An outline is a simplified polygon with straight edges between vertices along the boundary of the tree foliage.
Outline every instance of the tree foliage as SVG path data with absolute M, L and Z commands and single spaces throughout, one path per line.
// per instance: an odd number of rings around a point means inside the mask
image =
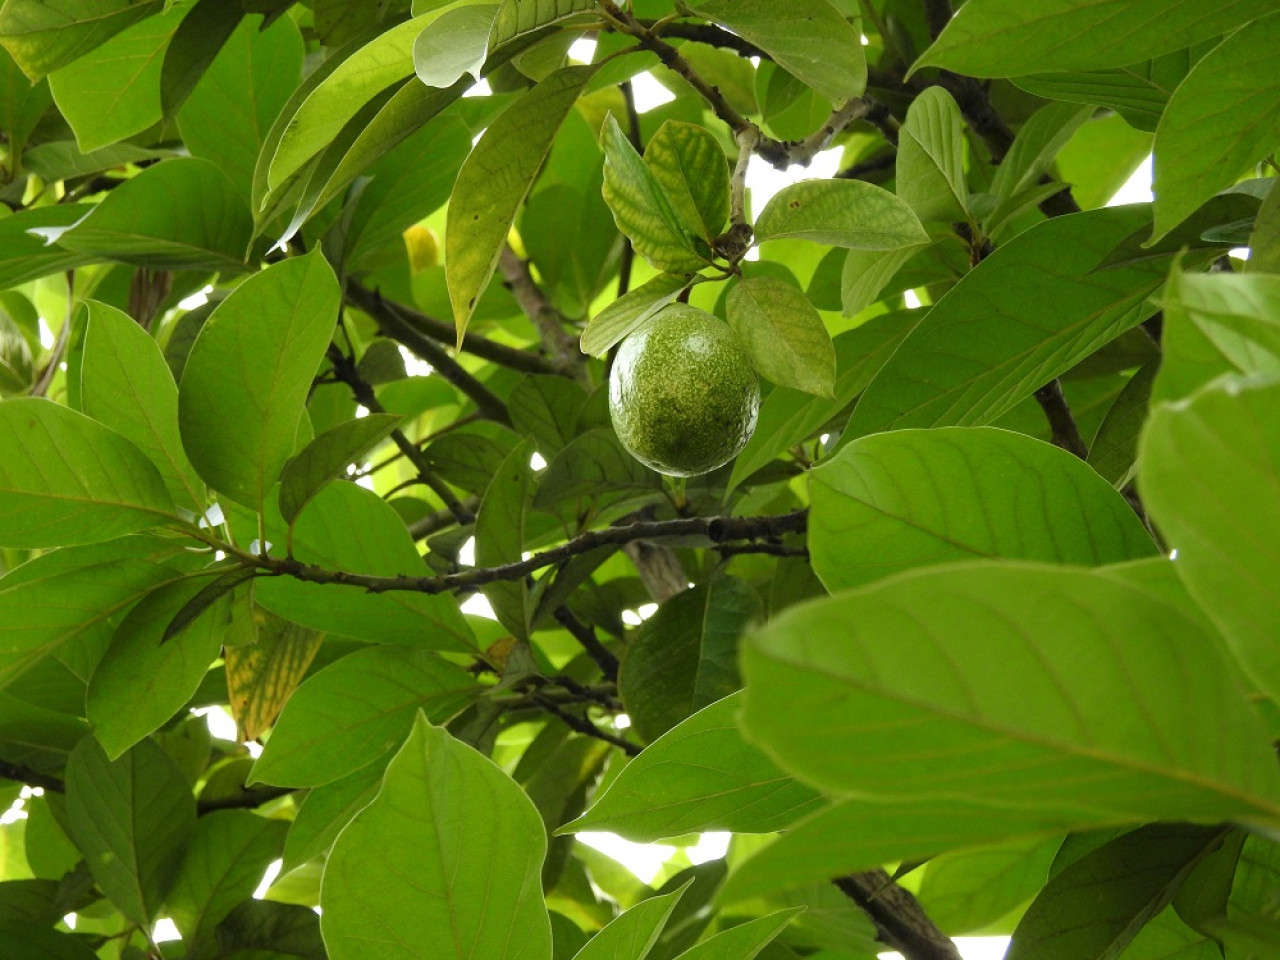
M 1271 0 L 966 0 L 534 0 L 6 0 L 0 7 L 0 801 L 0 957 L 149 960 L 867 960 L 889 946 L 912 960 L 956 960 L 953 935 L 1010 932 L 1016 960 L 1247 960 L 1280 954 L 1280 499 L 1280 19 Z M 631 459 L 609 425 L 607 370 L 619 342 L 677 300 L 722 317 L 765 382 L 757 430 L 734 463 L 677 484 Z M 648 883 L 577 837 L 600 829 L 674 851 Z M 767 199 L 750 195 L 757 168 L 806 166 L 838 156 L 834 176 L 802 175 Z M 1155 202 L 1104 205 L 1151 153 Z M 699 863 L 699 834 L 729 832 L 728 856 Z M 207 712 L 234 717 L 239 740 L 213 739 Z M 667 89 L 666 103 L 637 108 L 641 80 Z

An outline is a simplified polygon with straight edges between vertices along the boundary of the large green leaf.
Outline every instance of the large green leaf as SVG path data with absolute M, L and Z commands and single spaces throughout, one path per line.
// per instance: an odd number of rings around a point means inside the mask
M 321 888 L 322 930 L 332 960 L 430 960 L 484 958 L 488 960 L 551 960 L 551 933 L 539 877 L 547 843 L 539 814 L 520 788 L 492 762 L 420 716 L 404 746 L 392 761 L 377 798 L 360 812 L 342 832 L 329 855 Z
M 21 957 L 39 957 L 43 960 L 93 960 L 97 955 L 80 939 L 73 933 L 64 933 L 52 928 L 17 920 L 2 920 L 0 924 L 0 948 L 6 956 Z
M 291 525 L 301 511 L 324 487 L 342 475 L 348 465 L 362 457 L 390 434 L 402 418 L 391 414 L 369 414 L 364 417 L 342 422 L 318 436 L 288 462 L 282 473 L 279 499 L 281 516 Z
M 428 651 L 388 646 L 378 646 L 352 653 L 308 678 L 291 696 L 251 776 L 254 781 L 293 786 L 316 786 L 334 781 L 379 761 L 405 738 L 419 710 L 434 722 L 443 723 L 472 701 L 479 691 L 473 678 L 461 668 Z
M 1164 280 L 1168 263 L 1159 258 L 1138 259 L 1101 269 L 1109 254 L 1147 224 L 1148 207 L 1132 206 L 1096 210 L 1046 221 L 1006 242 L 965 277 L 933 307 L 874 379 L 856 406 L 844 436 L 846 440 L 887 429 L 989 424 L 1042 386 L 1155 310 L 1145 302 Z
M 412 19 L 384 31 L 345 58 L 314 87 L 292 113 L 271 157 L 267 175 L 268 187 L 276 188 L 331 142 L 347 122 L 367 103 L 392 84 L 413 74 L 413 46 L 418 34 L 439 15 L 432 14 Z
M 120 31 L 161 9 L 161 0 L 77 0 L 73 3 L 52 4 L 44 0 L 8 0 L 0 11 L 0 42 L 32 80 L 36 80 L 104 43 Z
M 1280 562 L 1280 520 L 1273 509 L 1276 485 L 1280 482 L 1280 418 L 1277 414 L 1280 383 L 1226 379 L 1208 387 L 1184 402 L 1155 407 L 1141 442 L 1139 482 L 1145 503 L 1171 549 L 1177 550 L 1175 567 L 1190 591 L 1221 631 L 1254 682 L 1273 697 L 1280 693 L 1280 650 L 1274 640 L 1280 621 L 1280 586 L 1273 575 Z
M 650 897 L 639 902 L 606 925 L 574 956 L 574 960 L 644 960 L 656 944 L 687 886 L 682 886 L 673 893 Z
M 341 779 L 309 789 L 290 826 L 283 854 L 283 871 L 288 872 L 316 857 L 327 854 L 338 834 L 356 813 L 374 799 L 380 788 L 386 763 L 380 762 L 367 765 Z
M 72 128 L 81 151 L 88 152 L 142 132 L 160 121 L 163 114 L 161 102 L 161 74 L 166 49 L 190 7 L 183 5 L 137 23 L 53 73 L 49 79 L 51 91 L 60 111 Z M 103 98 L 103 90 L 110 90 L 112 96 Z
M 978 930 L 996 922 L 1026 902 L 1044 886 L 1054 857 L 1061 845 L 1061 837 L 1046 838 L 1036 838 L 955 851 L 930 860 L 917 893 L 922 907 L 939 928 L 952 935 Z
M 332 271 L 318 249 L 307 256 L 282 261 L 247 279 L 219 304 L 201 330 L 188 356 L 179 390 L 179 416 L 184 447 L 196 469 L 211 487 L 237 502 L 259 510 L 295 446 L 298 427 L 312 380 L 328 347 L 335 325 L 342 294 Z
M 766 205 L 755 223 L 756 238 L 761 241 L 793 237 L 833 246 L 865 250 L 890 250 L 926 243 L 929 239 L 916 215 L 904 200 L 875 185 L 858 180 L 837 179 L 833 180 L 806 180 L 783 188 Z
M 66 801 L 68 824 L 99 888 L 130 921 L 148 926 L 156 918 L 174 880 L 196 824 L 196 809 L 189 782 L 169 756 L 151 740 L 144 740 L 113 763 L 92 737 L 86 737 L 68 759 L 66 774 Z
M 730 183 L 728 161 L 718 140 L 704 126 L 667 120 L 645 146 L 644 163 L 667 197 L 685 229 L 703 238 L 708 244 L 719 236 L 730 214 Z
M 303 43 L 296 23 L 286 15 L 262 31 L 251 17 L 242 21 L 207 70 L 178 113 L 177 122 L 183 141 L 193 155 L 212 161 L 227 175 L 243 198 L 249 198 L 254 168 L 270 127 L 299 80 L 303 58 Z
M 182 447 L 178 424 L 178 390 L 159 346 L 136 321 L 118 309 L 95 301 L 85 302 L 86 325 L 81 366 L 81 410 L 134 443 L 156 465 L 173 499 L 195 513 L 204 512 L 205 489 L 191 466 Z
M 596 4 L 591 0 L 501 0 L 493 24 L 489 42 L 490 53 L 519 38 L 562 20 L 590 10 Z
M 689 6 L 692 13 L 718 23 L 769 53 L 776 63 L 833 103 L 840 103 L 863 94 L 866 83 L 866 63 L 858 32 L 827 0 L 796 0 L 782 12 L 771 0 L 698 0 Z
M 1137 453 L 1139 437 L 1147 416 L 1153 383 L 1159 368 L 1157 363 L 1148 363 L 1138 370 L 1129 380 L 1108 411 L 1090 447 L 1088 463 L 1100 475 L 1122 491 L 1132 480 L 1137 468 Z
M 216 927 L 238 903 L 249 898 L 262 880 L 266 865 L 279 856 L 288 826 L 285 822 L 241 810 L 214 811 L 200 818 L 166 902 L 166 906 L 186 945 L 189 955 L 214 945 Z
M 702 709 L 666 732 L 629 763 L 581 818 L 566 826 L 564 832 L 607 829 L 635 842 L 649 842 L 701 831 L 728 830 L 737 833 L 774 832 L 812 811 L 818 802 L 818 794 L 784 774 L 767 756 L 743 740 L 735 720 L 743 698 L 738 692 Z
M 963 165 L 963 124 L 959 108 L 950 94 L 940 87 L 929 87 L 912 102 L 899 135 L 896 169 L 897 192 L 915 211 L 921 220 L 940 220 L 949 222 L 965 219 L 968 194 Z
M 249 213 L 231 181 L 211 162 L 193 157 L 177 157 L 154 165 L 119 186 L 81 220 L 58 237 L 58 243 L 67 250 L 156 269 L 219 269 L 234 272 L 242 267 L 253 226 Z
M 1143 926 L 1167 906 L 1192 869 L 1220 846 L 1228 829 L 1221 826 L 1195 826 L 1184 824 L 1155 824 L 1130 832 L 1075 860 L 1052 877 L 1018 924 L 1007 956 L 1009 960 L 1073 960 L 1084 957 L 1111 960 L 1121 955 Z
M 1219 643 L 1179 610 L 1125 584 L 1067 566 L 974 563 L 921 570 L 786 610 L 744 644 L 745 703 L 743 729 L 785 768 L 827 789 L 883 798 L 964 799 L 1087 821 L 1159 819 L 1274 821 L 1280 811 L 1280 780 L 1261 721 L 1242 691 Z
M 187 704 L 219 652 L 228 628 L 228 607 L 218 602 L 175 636 L 162 641 L 172 620 L 208 582 L 207 578 L 180 581 L 153 592 L 132 609 L 120 625 L 89 683 L 86 712 L 98 741 L 113 760 L 167 722 Z
M 286 619 L 314 629 L 368 641 L 449 650 L 472 651 L 474 639 L 453 598 L 446 594 L 430 595 L 414 591 L 369 592 L 358 586 L 311 583 L 284 577 L 262 579 L 255 584 L 255 597 L 263 606 Z M 379 576 L 426 575 L 426 568 L 399 514 L 375 493 L 350 482 L 337 481 L 324 488 L 297 519 L 292 532 L 293 555 L 298 559 L 328 569 Z M 267 516 L 267 536 L 281 546 L 290 538 L 286 525 L 270 510 Z
M 52 100 L 47 81 L 32 83 L 6 51 L 0 50 L 0 128 L 8 139 L 8 149 L 15 154 L 22 154 L 27 141 L 45 113 L 52 104 Z
M 83 415 L 41 398 L 19 398 L 0 402 L 0 447 L 6 454 L 0 461 L 0 544 L 13 547 L 36 548 L 99 542 L 170 521 L 174 506 L 159 472 L 139 449 L 118 434 Z
M 615 119 L 609 115 L 600 135 L 605 154 L 603 196 L 612 213 L 619 230 L 631 240 L 634 250 L 657 269 L 674 274 L 691 273 L 706 265 L 708 251 L 701 251 L 694 245 L 693 223 L 686 226 L 676 205 L 648 165 L 641 158 Z
M 697 711 L 737 690 L 740 686 L 736 657 L 739 637 L 750 622 L 760 618 L 763 609 L 759 597 L 748 584 L 731 576 L 720 576 L 682 592 L 665 602 L 639 630 L 628 646 L 618 678 L 619 693 L 636 730 L 645 741 L 652 741 Z
M 836 372 L 836 355 L 832 340 L 817 310 L 803 292 L 787 281 L 769 277 L 756 277 L 741 281 L 730 290 L 726 304 L 727 319 L 738 340 L 746 349 L 758 373 L 775 384 L 832 399 Z
M 521 97 L 489 125 L 460 170 L 449 206 L 445 242 L 445 265 L 449 292 L 460 343 L 480 296 L 491 277 L 519 207 L 527 195 L 556 134 L 594 68 L 572 66 L 558 70 Z
M 868 436 L 855 441 L 809 473 L 812 510 L 808 541 L 814 569 L 829 591 L 862 584 L 914 567 L 973 558 L 1008 558 L 1087 565 L 1114 563 L 1155 554 L 1155 544 L 1124 498 L 1083 462 L 1064 450 L 1020 434 L 989 428 L 945 428 L 929 430 L 902 430 Z
M 1200 60 L 1175 91 L 1157 127 L 1154 148 L 1154 221 L 1152 239 L 1159 239 L 1219 191 L 1232 185 L 1242 173 L 1275 149 L 1280 132 L 1280 13 L 1247 24 Z
M 489 37 L 498 8 L 497 4 L 468 5 L 448 10 L 419 33 L 413 45 L 413 68 L 419 80 L 431 87 L 447 88 L 469 73 L 475 80 L 479 80 L 489 43 Z
M 171 119 L 183 104 L 243 20 L 243 10 L 228 10 L 220 0 L 195 0 L 188 13 L 183 19 L 165 52 L 160 83 L 162 115 Z
M 1208 10 L 1197 0 L 1045 0 L 1031 5 L 1018 0 L 976 0 L 961 7 L 934 44 L 919 58 L 913 69 L 936 66 L 979 77 L 1012 77 L 1044 71 L 1062 71 L 1119 67 L 1180 49 L 1221 34 L 1275 9 L 1269 0 L 1229 0 Z

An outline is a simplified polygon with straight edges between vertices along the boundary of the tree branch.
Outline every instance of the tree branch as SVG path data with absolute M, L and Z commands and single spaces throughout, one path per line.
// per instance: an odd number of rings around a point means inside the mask
M 524 560 L 495 567 L 473 569 L 457 573 L 435 576 L 374 576 L 327 569 L 293 559 L 268 556 L 251 558 L 257 566 L 272 574 L 289 576 L 309 582 L 358 586 L 370 592 L 408 591 L 432 594 L 461 589 L 472 589 L 492 582 L 521 579 L 535 571 L 609 544 L 622 544 L 667 537 L 701 537 L 716 543 L 731 541 L 780 538 L 783 534 L 802 532 L 807 528 L 807 509 L 787 514 L 757 517 L 699 517 L 660 521 L 646 521 L 589 531 L 561 545 L 535 554 Z
M 923 0 L 923 4 L 926 22 L 931 38 L 936 40 L 950 20 L 953 14 L 950 0 Z
M 744 58 L 758 57 L 763 60 L 773 60 L 766 51 L 714 24 L 679 22 L 661 22 L 649 20 L 639 20 L 641 24 L 652 31 L 655 36 L 683 39 L 731 50 Z
M 589 386 L 585 357 L 579 349 L 575 338 L 565 330 L 565 319 L 533 278 L 528 262 L 520 258 L 508 244 L 504 245 L 499 257 L 499 267 L 505 282 L 522 311 L 533 325 L 545 350 L 552 356 L 555 372 L 575 380 Z
M 399 312 L 398 305 L 373 293 L 378 309 L 367 309 L 363 303 L 352 301 L 374 319 L 381 332 L 399 342 L 416 355 L 430 363 L 436 373 L 471 399 L 486 417 L 508 426 L 511 422 L 505 403 L 448 354 L 444 347 L 411 326 Z
M 532 702 L 578 733 L 609 743 L 620 748 L 629 756 L 638 756 L 642 748 L 638 745 L 599 728 L 586 717 L 580 717 L 563 709 L 539 693 L 533 693 L 531 697 Z
M 382 327 L 383 322 L 412 330 L 417 334 L 451 347 L 456 342 L 456 331 L 453 325 L 387 299 L 353 281 L 348 281 L 346 292 L 347 301 L 369 315 Z M 501 344 L 469 331 L 463 338 L 463 350 L 473 355 L 521 372 L 532 373 L 559 373 L 554 363 L 542 356 Z
M 616 681 L 620 664 L 616 656 L 603 645 L 598 638 L 593 627 L 583 622 L 566 606 L 560 606 L 554 612 L 555 619 L 574 637 L 600 669 L 604 676 L 611 681 Z
M 32 787 L 58 793 L 65 793 L 65 785 L 62 780 L 51 775 L 43 774 L 25 765 L 0 760 L 0 778 L 6 779 Z
M 1060 380 L 1054 379 L 1036 391 L 1034 395 L 1046 416 L 1052 432 L 1051 442 L 1083 460 L 1088 459 L 1088 448 L 1083 439 L 1065 398 Z
M 912 894 L 900 886 L 883 870 L 873 870 L 834 879 L 833 883 L 866 913 L 876 926 L 880 940 L 903 955 L 906 960 L 963 960 L 953 941 L 939 930 Z

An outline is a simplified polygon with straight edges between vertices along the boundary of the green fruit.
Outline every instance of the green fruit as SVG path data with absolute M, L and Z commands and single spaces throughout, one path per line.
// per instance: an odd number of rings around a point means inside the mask
M 755 429 L 760 399 L 759 384 L 750 360 L 724 322 L 703 311 L 684 304 L 668 305 L 622 342 L 611 370 L 609 389 L 610 414 L 617 436 L 631 455 L 656 471 L 673 476 L 692 476 L 706 473 L 727 463 L 745 446 Z

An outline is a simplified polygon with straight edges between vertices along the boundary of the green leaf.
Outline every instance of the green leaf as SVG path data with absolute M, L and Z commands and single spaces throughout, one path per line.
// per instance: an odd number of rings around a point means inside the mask
M 1127 502 L 1101 477 L 1069 452 L 1023 435 L 990 428 L 945 428 L 928 430 L 901 430 L 859 438 L 808 474 L 812 512 L 808 543 L 814 569 L 829 591 L 861 585 L 904 570 L 956 560 L 995 558 L 1034 560 L 1092 566 L 1125 561 L 1155 554 L 1155 544 Z
M 26 142 L 52 103 L 52 99 L 47 82 L 43 81 L 32 83 L 8 53 L 0 49 L 0 114 L 0 128 L 8 138 L 8 148 L 12 154 L 23 155 Z
M 291 525 L 302 510 L 326 485 L 342 476 L 348 464 L 356 462 L 386 438 L 402 419 L 399 415 L 370 413 L 364 417 L 343 422 L 316 437 L 296 456 L 289 461 L 282 472 L 279 498 L 281 515 Z
M 1221 845 L 1227 828 L 1181 824 L 1154 824 L 1125 834 L 1084 856 L 1053 876 L 1030 907 L 1015 930 L 1007 960 L 1072 960 L 1083 957 L 1111 960 L 1120 956 L 1145 924 L 1164 909 L 1192 869 Z
M 1073 135 L 1093 114 L 1093 109 L 1069 103 L 1055 103 L 1043 107 L 1024 123 L 1011 147 L 997 169 L 989 191 L 1004 200 L 986 219 L 987 224 L 996 224 L 1003 220 L 1010 201 L 1026 191 L 1035 188 L 1040 178 L 1049 171 L 1057 154 Z
M 896 165 L 897 194 L 911 206 L 921 220 L 954 221 L 965 219 L 968 194 L 963 165 L 963 124 L 959 108 L 950 94 L 940 87 L 929 87 L 912 102 L 900 131 Z
M 762 605 L 756 592 L 744 582 L 729 576 L 720 576 L 682 592 L 665 602 L 631 640 L 619 674 L 619 693 L 636 730 L 645 741 L 653 741 L 693 713 L 737 690 L 740 685 L 736 660 L 738 638 L 749 623 L 762 617 Z
M 669 894 L 648 897 L 627 910 L 604 927 L 575 955 L 574 960 L 644 960 L 653 948 L 686 889 L 686 885 Z
M 533 472 L 530 463 L 533 446 L 529 440 L 524 440 L 511 451 L 487 487 L 477 515 L 475 530 L 475 557 L 478 568 L 493 567 L 520 561 L 524 549 L 525 525 L 531 497 Z M 532 606 L 529 590 L 523 579 L 511 581 L 498 581 L 484 585 L 482 590 L 504 627 L 519 639 L 528 639 Z
M 113 760 L 167 722 L 187 704 L 219 652 L 227 626 L 227 606 L 219 604 L 204 613 L 169 641 L 161 643 L 171 621 L 207 582 L 204 578 L 173 583 L 148 595 L 124 618 L 90 680 L 87 699 L 87 713 L 96 738 Z
M 161 73 L 166 50 L 189 8 L 183 6 L 140 21 L 53 73 L 49 79 L 54 101 L 74 132 L 81 151 L 86 152 L 111 144 L 146 130 L 159 122 L 163 115 L 161 104 Z M 102 98 L 103 89 L 112 90 L 109 98 Z
M 735 461 L 729 484 L 730 490 L 788 449 L 810 438 L 848 406 L 867 385 L 913 326 L 913 319 L 899 313 L 880 316 L 834 338 L 837 372 L 834 389 L 835 399 L 829 400 L 786 388 L 776 388 L 762 401 L 756 432 Z
M 770 277 L 757 277 L 744 280 L 733 286 L 727 297 L 727 319 L 737 338 L 746 349 L 758 373 L 778 385 L 833 399 L 836 370 L 836 354 L 831 338 L 817 310 L 802 291 L 788 282 Z
M 372 642 L 402 644 L 430 649 L 473 651 L 474 638 L 454 599 L 447 594 L 430 595 L 413 591 L 369 592 L 358 586 L 310 583 L 286 577 L 263 578 L 255 583 L 255 597 L 262 606 L 286 619 L 310 628 Z M 298 518 L 292 530 L 293 555 L 298 560 L 328 569 L 379 576 L 426 575 L 426 568 L 399 514 L 376 494 L 353 483 L 337 481 L 324 488 Z M 267 537 L 282 545 L 289 537 L 286 524 L 272 512 L 267 513 Z
M 662 273 L 620 297 L 590 320 L 581 337 L 580 347 L 583 353 L 599 357 L 603 355 L 661 309 L 676 300 L 677 296 L 690 284 L 691 278 L 684 275 Z
M 235 271 L 241 270 L 252 227 L 251 217 L 231 182 L 212 162 L 192 157 L 175 157 L 148 168 L 109 193 L 90 213 L 59 236 L 57 242 L 67 250 L 155 269 L 194 269 Z
M 1231 186 L 1245 171 L 1275 149 L 1280 119 L 1280 15 L 1268 16 L 1246 25 L 1201 59 L 1175 91 L 1157 127 L 1154 149 L 1154 222 L 1151 240 L 1157 241 L 1219 191 Z
M 30 347 L 20 328 L 0 309 L 0 394 L 23 393 L 29 389 L 35 378 Z
M 1137 130 L 1154 133 L 1171 94 L 1201 55 L 1218 42 L 1219 38 L 1215 37 L 1206 43 L 1131 65 L 1107 70 L 1056 72 L 1019 77 L 1013 81 L 1018 87 L 1043 98 L 1092 104 L 1113 109 Z
M 1215 640 L 1177 609 L 1127 585 L 1071 567 L 976 562 L 922 570 L 787 610 L 749 637 L 744 647 L 744 732 L 794 773 L 827 789 L 880 798 L 959 799 L 1055 814 L 1067 821 L 1274 819 L 1280 806 L 1280 782 L 1262 725 Z M 1202 723 L 1206 710 L 1216 718 L 1213 726 Z
M 80 57 L 138 21 L 150 16 L 161 8 L 161 1 L 141 2 L 134 0 L 82 0 L 69 4 L 51 4 L 45 0 L 8 0 L 0 11 L 0 42 L 33 81 Z
M 841 273 L 841 310 L 844 316 L 853 317 L 877 299 L 906 263 L 922 250 L 922 246 L 914 245 L 887 251 L 873 251 L 849 250 L 845 256 Z
M 892 428 L 990 424 L 1036 390 L 1154 311 L 1145 301 L 1163 282 L 1168 263 L 1160 258 L 1138 259 L 1100 269 L 1113 250 L 1144 228 L 1149 213 L 1143 206 L 1106 208 L 1049 220 L 1009 240 L 962 279 L 932 308 L 870 384 L 853 413 L 844 435 L 847 440 Z M 974 324 L 981 324 L 983 336 L 973 336 Z
M 1252 254 L 1246 265 L 1246 272 L 1280 273 L 1280 192 L 1272 189 L 1268 194 L 1257 214 L 1248 245 Z
M 524 35 L 532 33 L 556 22 L 590 10 L 595 6 L 594 0 L 502 0 L 493 23 L 492 32 L 489 39 L 489 49 L 491 53 Z
M 104 303 L 85 301 L 86 326 L 81 367 L 81 410 L 135 444 L 156 466 L 175 501 L 196 513 L 204 511 L 205 490 L 183 451 L 178 424 L 178 390 L 157 342 L 127 314 Z
M 881 188 L 859 180 L 806 180 L 784 187 L 766 205 L 755 224 L 756 240 L 762 241 L 794 237 L 817 243 L 862 250 L 890 250 L 926 243 L 929 239 L 912 208 L 903 200 Z
M 96 956 L 83 940 L 71 933 L 65 933 L 43 926 L 16 920 L 0 921 L 0 948 L 6 956 L 21 957 L 39 957 L 43 960 L 93 960 Z
M 478 82 L 486 57 L 490 32 L 494 25 L 494 18 L 499 8 L 497 4 L 464 5 L 449 10 L 422 30 L 413 44 L 413 58 L 414 70 L 419 80 L 430 87 L 447 88 L 469 73 Z
M 1264 506 L 1273 502 L 1275 485 L 1280 481 L 1280 417 L 1275 416 L 1280 386 L 1274 382 L 1254 383 L 1234 378 L 1219 381 L 1183 402 L 1155 407 L 1141 442 L 1139 482 L 1144 502 L 1171 549 L 1178 551 L 1175 566 L 1189 590 L 1222 633 L 1252 680 L 1273 697 L 1280 692 L 1280 651 L 1273 640 L 1280 621 L 1280 591 L 1272 574 L 1280 563 L 1280 532 L 1275 515 Z
M 67 228 L 95 209 L 94 204 L 60 204 L 20 211 L 0 219 L 0 285 L 7 288 L 50 274 L 71 269 L 92 261 L 92 257 L 68 250 L 47 239 L 47 235 L 58 236 Z
M 860 95 L 865 91 L 867 70 L 858 32 L 827 0 L 800 0 L 788 4 L 784 16 L 770 0 L 698 0 L 690 8 L 690 12 L 718 23 L 767 52 L 777 64 L 836 105 Z
M 160 908 L 171 887 L 196 824 L 196 807 L 188 781 L 168 755 L 151 740 L 144 740 L 113 763 L 93 738 L 87 736 L 69 757 L 66 772 L 66 806 L 69 826 L 99 888 L 130 921 L 147 926 L 160 915 Z
M 107 645 L 118 623 L 137 601 L 162 584 L 180 578 L 180 573 L 114 549 L 115 543 L 83 548 L 66 548 L 46 554 L 10 571 L 0 582 L 0 684 L 5 687 L 48 653 L 57 652 L 71 662 L 77 660 L 66 655 L 73 649 L 88 652 L 89 669 L 75 670 L 82 680 L 87 680 L 89 671 Z
M 290 903 L 250 899 L 235 906 L 217 928 L 217 942 L 226 960 L 292 960 L 299 957 L 309 960 L 320 960 L 326 956 L 320 929 L 319 918 L 313 908 Z
M 634 250 L 658 270 L 675 274 L 694 272 L 707 264 L 708 258 L 694 246 L 692 226 L 685 226 L 675 204 L 648 164 L 643 161 L 615 119 L 609 115 L 600 134 L 605 154 L 603 196 L 613 215 L 619 230 L 631 240 Z
M 704 707 L 659 737 L 621 771 L 583 816 L 560 831 L 608 830 L 641 844 L 702 831 L 732 831 L 736 833 L 767 833 L 783 829 L 815 808 L 819 795 L 786 775 L 763 753 L 744 741 L 735 723 L 743 694 L 737 693 Z
M 138 448 L 111 430 L 77 412 L 40 398 L 20 398 L 0 401 L 0 448 L 7 452 L 0 460 L 0 545 L 34 548 L 101 542 L 172 520 L 173 503 L 158 471 Z
M 720 234 L 730 214 L 730 182 L 728 161 L 718 140 L 703 126 L 676 121 L 665 121 L 645 146 L 644 163 L 669 200 L 684 230 L 702 237 L 709 244 Z
M 507 401 L 514 429 L 519 434 L 534 441 L 539 451 L 548 457 L 553 456 L 576 437 L 579 418 L 588 398 L 581 386 L 566 377 L 540 374 L 526 376 L 512 389 Z
M 407 736 L 415 715 L 421 710 L 432 722 L 444 723 L 472 701 L 479 692 L 474 680 L 466 671 L 428 651 L 388 646 L 378 646 L 355 652 L 322 669 L 301 684 L 289 700 L 251 776 L 251 781 L 293 786 L 316 786 L 335 781 L 382 759 Z
M 552 74 L 521 97 L 489 125 L 460 170 L 449 205 L 445 241 L 446 277 L 460 343 L 480 295 L 491 277 L 519 207 L 527 195 L 557 133 L 594 68 L 588 67 L 566 67 Z
M 243 19 L 180 109 L 176 121 L 184 143 L 193 155 L 212 161 L 227 175 L 243 198 L 249 199 L 256 160 L 266 141 L 266 135 L 300 78 L 304 48 L 298 29 L 291 17 L 281 17 L 263 31 L 250 19 Z
M 738 924 L 703 941 L 678 956 L 677 960 L 753 960 L 805 908 L 794 908 L 775 912 Z
M 262 879 L 267 864 L 279 856 L 288 826 L 285 822 L 260 816 L 249 811 L 223 810 L 210 813 L 199 818 L 185 856 L 166 901 L 166 906 L 191 955 L 215 944 L 215 929 L 237 903 L 250 898 Z
M 184 446 L 196 469 L 209 485 L 234 501 L 258 510 L 295 447 L 298 425 L 313 378 L 329 344 L 342 296 L 337 280 L 318 249 L 307 256 L 286 260 L 248 278 L 220 303 L 201 330 L 186 362 L 179 392 L 179 416 Z
M 1232 0 L 1208 10 L 1197 0 L 1048 0 L 1032 5 L 1016 0 L 978 0 L 959 9 L 937 40 L 914 64 L 913 71 L 931 65 L 978 77 L 1013 77 L 1045 71 L 1068 71 L 1120 67 L 1177 50 L 1219 35 L 1274 10 L 1270 0 Z
M 1108 411 L 1090 447 L 1088 463 L 1101 476 L 1119 490 L 1123 490 L 1132 480 L 1136 472 L 1139 436 L 1147 417 L 1153 384 L 1160 365 L 1148 363 L 1138 370 L 1129 380 Z
M 283 855 L 284 864 L 282 870 L 286 873 L 317 857 L 327 854 L 342 828 L 378 794 L 386 764 L 378 762 L 369 764 L 342 778 L 308 790 L 289 828 Z
M 1078 813 L 1074 820 L 1059 811 L 1013 807 L 954 798 L 917 800 L 906 797 L 887 801 L 858 798 L 842 799 L 793 825 L 785 833 L 737 867 L 717 897 L 724 904 L 733 904 L 755 897 L 829 881 L 833 877 L 881 867 L 885 862 L 925 860 L 945 852 L 995 843 L 1058 837 L 1074 822 L 1084 825 L 1096 824 Z
M 330 143 L 343 127 L 362 107 L 392 84 L 413 74 L 413 45 L 417 35 L 440 15 L 435 13 L 407 21 L 384 31 L 343 59 L 310 90 L 288 117 L 287 125 L 272 152 L 267 173 L 267 186 L 274 190 Z
M 1059 837 L 1038 838 L 956 851 L 929 861 L 918 894 L 921 906 L 941 929 L 952 935 L 978 930 L 996 922 L 1034 896 L 1044 886 L 1055 855 L 1062 843 Z
M 243 17 L 243 10 L 229 9 L 221 0 L 198 0 L 183 19 L 165 52 L 160 82 L 160 92 L 163 117 L 173 117 L 217 57 L 224 45 L 236 31 Z
M 387 958 L 518 960 L 551 960 L 551 934 L 539 878 L 547 841 L 538 813 L 519 787 L 492 762 L 420 716 L 408 740 L 390 764 L 379 796 L 342 831 L 329 856 L 321 889 L 322 931 L 332 960 L 381 960 Z

